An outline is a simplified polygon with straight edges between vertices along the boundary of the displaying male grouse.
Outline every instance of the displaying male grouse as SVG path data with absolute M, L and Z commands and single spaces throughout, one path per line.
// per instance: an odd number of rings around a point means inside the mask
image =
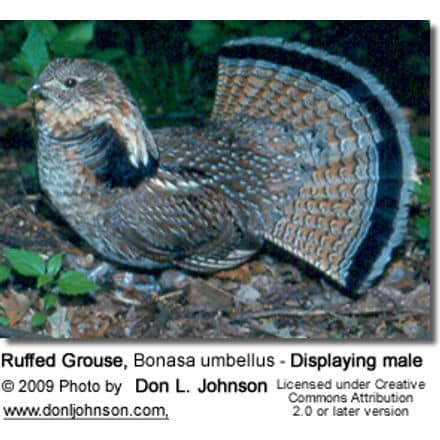
M 362 292 L 382 273 L 394 249 L 403 239 L 407 224 L 408 206 L 415 166 L 407 125 L 396 102 L 373 76 L 344 59 L 310 47 L 277 39 L 251 38 L 229 42 L 221 50 L 215 101 L 209 123 L 203 128 L 169 128 L 149 131 L 132 97 L 112 68 L 96 61 L 80 59 L 58 59 L 49 64 L 30 90 L 38 95 L 34 100 L 35 121 L 38 132 L 38 168 L 41 185 L 55 207 L 77 232 L 104 256 L 117 262 L 148 269 L 174 265 L 194 271 L 207 272 L 233 267 L 251 258 L 268 241 L 306 261 L 349 290 Z

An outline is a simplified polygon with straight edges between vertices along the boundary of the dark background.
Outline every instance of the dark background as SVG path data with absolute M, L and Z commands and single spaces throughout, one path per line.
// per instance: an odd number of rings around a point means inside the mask
M 429 21 L 320 21 L 95 21 L 94 35 L 83 55 L 102 58 L 101 51 L 118 48 L 115 58 L 109 60 L 118 70 L 139 101 L 144 112 L 149 115 L 178 112 L 196 113 L 209 111 L 215 87 L 216 61 L 216 52 L 225 40 L 246 36 L 279 36 L 325 49 L 332 53 L 341 55 L 371 71 L 388 87 L 401 105 L 412 108 L 419 114 L 429 114 L 430 30 Z M 27 32 L 20 22 L 4 22 L 0 23 L 0 62 L 10 59 L 18 52 Z M 60 30 L 73 22 L 55 21 Z

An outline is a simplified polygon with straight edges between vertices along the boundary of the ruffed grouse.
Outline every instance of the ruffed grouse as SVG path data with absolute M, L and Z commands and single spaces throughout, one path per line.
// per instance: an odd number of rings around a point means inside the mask
M 344 59 L 300 44 L 265 38 L 250 38 L 230 42 L 221 49 L 215 101 L 209 123 L 203 128 L 171 128 L 149 131 L 135 102 L 112 68 L 99 62 L 81 59 L 57 59 L 49 64 L 30 91 L 38 93 L 34 100 L 35 121 L 38 132 L 38 165 L 40 184 L 55 207 L 75 230 L 104 256 L 117 262 L 148 269 L 174 265 L 194 271 L 207 272 L 233 267 L 249 259 L 268 241 L 306 261 L 349 290 L 362 292 L 382 273 L 395 247 L 401 243 L 406 229 L 409 201 L 415 165 L 407 125 L 396 102 L 373 76 Z

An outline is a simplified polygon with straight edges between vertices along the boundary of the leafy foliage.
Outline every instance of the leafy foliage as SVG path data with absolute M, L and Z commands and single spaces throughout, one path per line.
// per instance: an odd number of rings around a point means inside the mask
M 92 40 L 94 36 L 95 23 L 91 21 L 89 22 L 81 22 L 65 27 L 56 34 L 51 43 L 50 48 L 56 56 L 78 56 L 84 54 L 87 46 Z
M 0 326 L 7 327 L 9 326 L 10 321 L 8 316 L 7 316 L 5 311 L 3 307 L 0 306 Z
M 53 56 L 78 56 L 84 53 L 87 45 L 91 42 L 94 36 L 94 22 L 82 22 L 68 25 L 59 30 L 58 26 L 52 21 L 26 21 L 21 24 L 27 32 L 27 36 L 21 47 L 19 53 L 11 60 L 11 64 L 17 73 L 19 74 L 15 83 L 0 83 L 0 102 L 7 105 L 19 105 L 26 101 L 26 96 L 24 92 L 30 87 L 32 80 L 37 78 Z
M 15 106 L 21 104 L 26 101 L 26 95 L 22 91 L 18 85 L 14 84 L 8 84 L 0 83 L 0 100 L 3 104 Z
M 42 257 L 36 253 L 28 251 L 17 249 L 8 249 L 4 251 L 6 257 L 12 266 L 15 271 L 24 276 L 37 277 L 45 273 L 45 263 Z
M 31 28 L 18 56 L 13 59 L 13 64 L 17 71 L 29 74 L 32 78 L 36 78 L 39 74 L 49 62 L 49 55 L 45 39 L 37 25 L 33 25 Z
M 426 241 L 428 249 L 430 248 L 430 242 L 429 244 L 430 236 L 430 216 L 424 216 L 422 217 L 418 217 L 416 220 L 416 225 L 418 230 L 419 238 Z
M 412 143 L 414 148 L 415 153 L 417 162 L 420 168 L 425 171 L 429 171 L 430 167 L 430 137 L 419 136 L 412 139 Z
M 297 21 L 276 21 L 266 22 L 244 21 L 233 20 L 227 21 L 193 21 L 191 28 L 186 35 L 193 45 L 197 47 L 205 53 L 215 53 L 225 41 L 233 38 L 237 38 L 245 36 L 254 36 L 281 37 L 286 39 L 290 39 L 294 38 L 305 42 L 310 40 L 313 28 L 320 28 L 321 32 L 332 33 L 330 22 L 326 21 L 303 22 Z
M 54 277 L 58 274 L 61 269 L 62 263 L 62 255 L 63 254 L 59 253 L 50 258 L 47 265 L 47 274 L 50 276 Z
M 22 92 L 27 90 L 20 77 L 34 78 L 48 60 L 56 56 L 82 56 L 98 59 L 114 65 L 147 114 L 160 115 L 171 113 L 197 113 L 209 111 L 215 84 L 216 62 L 216 52 L 223 43 L 230 39 L 251 36 L 279 37 L 299 41 L 343 55 L 377 73 L 383 73 L 381 78 L 391 89 L 401 103 L 414 108 L 418 104 L 426 109 L 429 96 L 429 21 L 405 22 L 360 22 L 316 20 L 312 21 L 198 20 L 192 21 L 133 21 L 129 22 L 99 21 L 21 21 L 0 23 L 0 58 L 16 60 L 9 64 L 18 70 L 19 76 L 13 83 Z M 0 102 L 15 105 L 25 101 L 24 95 L 17 93 L 17 88 L 4 89 L 0 91 Z M 388 45 L 383 45 L 382 34 L 386 30 Z M 395 69 L 396 63 L 400 63 L 403 68 Z M 399 94 L 403 97 L 412 102 L 406 102 L 400 98 Z M 389 60 L 385 65 L 383 59 Z
M 204 20 L 194 21 L 190 30 L 187 35 L 189 39 L 194 46 L 199 47 L 203 51 L 207 53 L 214 52 L 219 48 L 225 39 L 225 35 L 222 31 L 221 25 L 212 21 Z
M 43 258 L 38 254 L 34 252 L 18 249 L 8 249 L 4 251 L 5 256 L 11 265 L 13 270 L 19 274 L 26 277 L 35 277 L 37 281 L 37 288 L 48 286 L 56 286 L 61 294 L 73 295 L 86 294 L 100 289 L 100 286 L 93 282 L 85 274 L 75 271 L 66 271 L 57 278 L 62 266 L 62 254 L 57 254 L 51 257 L 46 264 Z M 7 267 L 5 266 L 5 275 Z
M 58 302 L 58 298 L 56 295 L 49 293 L 45 295 L 43 299 L 44 311 L 48 312 L 55 307 L 56 303 Z
M 6 311 L 2 305 L 0 303 L 0 326 L 8 327 L 10 322 L 9 318 L 7 315 Z
M 68 271 L 63 274 L 57 281 L 57 285 L 61 293 L 68 295 L 75 295 L 89 293 L 98 290 L 100 287 L 92 281 L 85 275 L 82 273 L 74 271 Z
M 19 168 L 19 172 L 24 176 L 29 177 L 35 179 L 37 178 L 37 168 L 35 163 L 29 163 L 23 166 L 24 167 Z
M 95 283 L 82 273 L 71 270 L 61 273 L 62 269 L 62 253 L 57 254 L 48 259 L 47 264 L 43 258 L 37 253 L 20 249 L 5 249 L 4 254 L 10 266 L 0 264 L 0 283 L 4 283 L 11 278 L 11 273 L 15 272 L 19 275 L 30 278 L 36 278 L 36 288 L 39 289 L 43 296 L 43 310 L 37 311 L 32 318 L 32 324 L 34 328 L 39 328 L 43 327 L 46 321 L 46 315 L 54 309 L 58 300 L 58 296 L 53 292 L 58 292 L 63 295 L 67 295 L 71 296 L 87 294 L 99 290 L 100 286 Z M 7 325 L 0 309 L 0 322 L 3 318 L 3 325 Z
M 424 175 L 421 179 L 420 183 L 415 187 L 415 195 L 417 198 L 419 203 L 424 204 L 429 204 L 430 202 L 431 195 L 430 194 L 430 178 Z
M 416 137 L 411 140 L 413 145 L 418 167 L 422 175 L 420 183 L 416 185 L 414 194 L 418 202 L 421 206 L 428 206 L 429 211 L 429 207 L 431 194 L 430 193 L 431 182 L 430 175 L 430 138 L 426 137 Z M 428 251 L 430 248 L 430 214 L 425 211 L 421 212 L 416 218 L 416 226 L 418 238 Z
M 46 322 L 46 314 L 43 312 L 36 312 L 32 317 L 31 323 L 32 321 L 32 326 L 37 329 L 42 328 Z
M 7 265 L 0 264 L 0 284 L 3 283 L 9 279 L 11 271 L 10 267 L 6 266 Z
M 25 28 L 29 33 L 33 28 L 37 28 L 37 29 L 44 39 L 45 41 L 50 42 L 57 34 L 59 30 L 57 25 L 53 21 L 45 20 L 28 20 L 23 23 Z

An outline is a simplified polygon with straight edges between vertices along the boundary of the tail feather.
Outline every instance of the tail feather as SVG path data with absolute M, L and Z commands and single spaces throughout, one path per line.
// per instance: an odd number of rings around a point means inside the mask
M 290 153 L 301 151 L 301 158 L 309 154 L 313 170 L 289 205 L 285 206 L 283 215 L 264 231 L 265 238 L 305 260 L 351 290 L 364 290 L 380 275 L 391 256 L 392 251 L 403 239 L 407 223 L 409 198 L 415 173 L 415 163 L 410 142 L 407 124 L 396 102 L 378 81 L 367 72 L 344 59 L 297 43 L 286 43 L 279 39 L 251 38 L 229 42 L 222 50 L 219 65 L 219 77 L 212 117 L 213 121 L 235 122 L 249 118 L 271 121 L 284 126 L 293 133 Z M 316 149 L 311 133 L 319 134 L 321 147 Z

